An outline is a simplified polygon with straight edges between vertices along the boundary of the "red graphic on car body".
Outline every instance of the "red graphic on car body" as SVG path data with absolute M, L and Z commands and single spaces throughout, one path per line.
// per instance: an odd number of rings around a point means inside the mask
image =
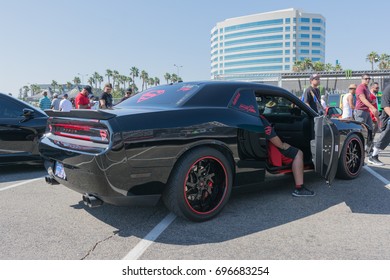
M 153 90 L 155 91 L 150 91 L 143 94 L 141 96 L 138 100 L 137 103 L 140 103 L 141 102 L 157 96 L 162 94 L 165 93 L 165 90 Z

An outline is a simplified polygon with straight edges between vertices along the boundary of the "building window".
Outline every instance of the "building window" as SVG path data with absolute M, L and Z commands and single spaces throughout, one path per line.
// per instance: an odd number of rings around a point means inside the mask
M 289 63 L 290 62 L 290 58 L 286 57 L 288 58 L 285 58 L 285 63 Z
M 285 50 L 285 55 L 290 55 L 290 50 Z
M 300 23 L 310 23 L 310 18 L 300 18 Z
M 300 30 L 305 31 L 310 31 L 310 27 L 308 26 L 300 26 Z
M 285 18 L 285 22 L 286 24 L 290 24 L 291 19 L 289 18 Z
M 299 45 L 302 46 L 310 46 L 310 42 L 305 41 L 301 41 Z
M 285 39 L 290 39 L 290 34 L 286 34 L 285 37 Z
M 302 54 L 309 54 L 310 53 L 308 49 L 300 49 L 299 53 Z
M 264 26 L 275 25 L 282 25 L 283 23 L 283 19 L 275 19 L 273 20 L 268 20 L 264 21 L 247 23 L 233 26 L 230 26 L 225 28 L 225 32 L 235 31 L 238 30 L 252 28 L 260 27 Z
M 290 26 L 286 26 L 285 29 L 286 32 L 290 32 Z
M 301 38 L 305 38 L 309 39 L 310 37 L 310 35 L 308 34 L 300 34 L 299 38 L 300 37 Z
M 284 68 L 284 70 L 290 70 L 290 65 L 285 65 Z
M 285 47 L 290 47 L 290 42 L 285 42 Z
M 314 23 L 322 23 L 322 19 L 318 18 L 313 18 L 312 21 Z

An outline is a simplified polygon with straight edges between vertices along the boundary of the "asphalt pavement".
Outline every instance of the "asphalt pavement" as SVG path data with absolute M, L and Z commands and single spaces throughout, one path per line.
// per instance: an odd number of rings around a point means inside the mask
M 291 196 L 294 181 L 290 175 L 274 177 L 251 192 L 245 193 L 234 193 L 221 214 L 214 219 L 203 223 L 195 223 L 173 216 L 161 203 L 155 207 L 118 207 L 105 204 L 98 208 L 87 208 L 81 201 L 81 195 L 61 185 L 51 186 L 46 184 L 43 177 L 46 173 L 43 168 L 24 166 L 4 167 L 0 168 L 0 260 L 113 260 L 130 259 L 155 260 L 213 260 L 217 259 L 256 260 L 365 260 L 390 259 L 390 184 L 390 148 L 379 155 L 386 165 L 382 167 L 365 166 L 360 177 L 354 180 L 336 180 L 330 187 L 313 172 L 305 173 L 305 184 L 316 192 L 315 197 L 299 198 Z

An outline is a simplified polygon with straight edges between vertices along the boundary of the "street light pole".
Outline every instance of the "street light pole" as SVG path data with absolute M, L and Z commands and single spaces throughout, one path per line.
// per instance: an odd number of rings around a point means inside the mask
M 184 67 L 182 65 L 178 65 L 174 64 L 174 65 L 177 69 L 177 76 L 180 77 L 179 72 L 179 68 Z

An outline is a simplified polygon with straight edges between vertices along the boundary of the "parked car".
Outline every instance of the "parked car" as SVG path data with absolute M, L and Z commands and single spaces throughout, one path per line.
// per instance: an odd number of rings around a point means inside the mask
M 256 186 L 264 180 L 266 171 L 272 173 L 291 172 L 291 166 L 276 167 L 269 165 L 264 127 L 259 115 L 263 114 L 273 124 L 278 135 L 286 142 L 302 150 L 306 167 L 318 173 L 330 183 L 337 173 L 340 178 L 353 179 L 360 175 L 365 156 L 364 148 L 370 140 L 370 132 L 365 125 L 357 122 L 345 122 L 318 115 L 295 96 L 282 88 L 256 83 L 209 81 L 180 83 L 155 87 L 140 93 L 115 106 L 113 110 L 75 110 L 71 112 L 48 112 L 49 117 L 47 134 L 41 140 L 40 151 L 45 160 L 45 166 L 49 174 L 45 181 L 53 184 L 60 183 L 83 194 L 83 201 L 90 206 L 98 206 L 104 202 L 117 205 L 144 205 L 157 203 L 161 197 L 169 209 L 178 215 L 194 221 L 203 221 L 212 218 L 220 212 L 229 199 L 232 188 L 250 185 Z
M 43 162 L 38 150 L 39 139 L 41 138 L 45 131 L 48 117 L 43 111 L 30 105 L 23 101 L 6 94 L 0 93 L 0 165 L 19 164 L 42 164 Z

